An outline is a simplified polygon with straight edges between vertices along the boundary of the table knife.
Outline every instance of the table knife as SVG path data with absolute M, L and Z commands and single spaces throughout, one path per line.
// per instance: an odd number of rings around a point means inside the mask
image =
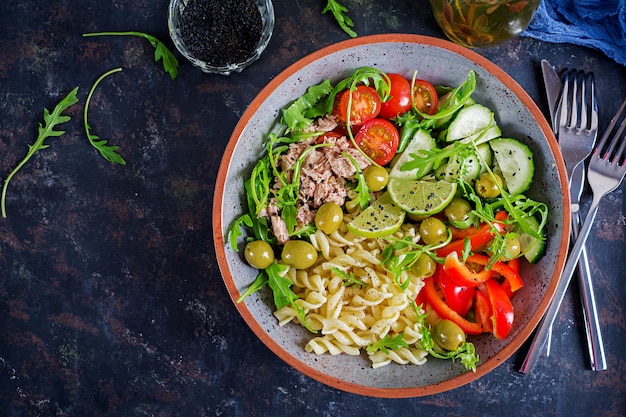
M 557 107 L 562 88 L 562 83 L 560 77 L 552 66 L 547 60 L 543 59 L 541 62 L 542 73 L 548 106 L 550 121 L 555 136 L 558 136 L 557 113 Z M 551 348 L 552 330 L 551 328 L 550 330 L 542 356 L 549 357 Z
M 551 125 L 556 136 L 558 133 L 558 127 L 556 123 L 556 113 L 558 101 L 562 90 L 562 83 L 560 77 L 552 66 L 547 60 L 543 59 L 541 63 L 542 72 L 544 83 L 548 104 Z

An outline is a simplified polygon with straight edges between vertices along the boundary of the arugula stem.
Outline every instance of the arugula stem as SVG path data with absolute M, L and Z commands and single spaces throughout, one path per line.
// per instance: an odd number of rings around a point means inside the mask
M 116 68 L 106 72 L 97 79 L 91 88 L 87 97 L 83 112 L 83 121 L 85 132 L 89 141 L 93 147 L 97 149 L 103 158 L 110 162 L 125 165 L 126 161 L 116 152 L 120 147 L 108 145 L 106 140 L 102 140 L 97 136 L 90 132 L 90 127 L 88 123 L 88 113 L 90 101 L 97 87 L 102 80 L 112 74 L 123 70 L 120 68 Z
M 158 62 L 162 58 L 165 71 L 169 73 L 172 80 L 175 79 L 178 74 L 178 61 L 166 45 L 154 36 L 142 32 L 134 31 L 106 31 L 102 32 L 83 33 L 82 37 L 109 36 L 133 36 L 140 37 L 147 40 L 155 49 L 155 62 Z
M 7 218 L 6 209 L 6 194 L 9 183 L 13 177 L 30 159 L 36 152 L 50 146 L 44 143 L 45 139 L 49 137 L 58 137 L 66 132 L 53 129 L 58 125 L 62 124 L 70 120 L 69 116 L 62 115 L 63 111 L 78 102 L 77 93 L 79 87 L 75 87 L 70 93 L 57 104 L 51 113 L 44 107 L 44 124 L 39 123 L 38 130 L 38 136 L 34 143 L 30 145 L 27 154 L 10 173 L 7 177 L 4 183 L 0 199 L 1 213 L 3 218 Z
M 11 180 L 16 173 L 23 167 L 34 154 L 37 150 L 33 147 L 29 147 L 29 151 L 26 156 L 11 172 L 7 177 L 5 181 L 2 189 L 1 200 L 1 213 L 3 218 L 7 218 L 6 207 L 6 196 L 8 185 Z

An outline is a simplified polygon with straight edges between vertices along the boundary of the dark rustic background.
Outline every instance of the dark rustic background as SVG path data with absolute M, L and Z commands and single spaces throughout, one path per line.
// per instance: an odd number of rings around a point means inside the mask
M 232 130 L 250 101 L 274 76 L 301 57 L 347 37 L 329 15 L 321 15 L 325 0 L 275 0 L 276 26 L 272 40 L 260 60 L 240 74 L 228 77 L 205 74 L 181 59 L 180 76 L 173 82 L 160 65 L 153 62 L 153 50 L 145 40 L 132 37 L 82 38 L 82 32 L 139 30 L 155 35 L 173 48 L 167 32 L 167 0 L 21 0 L 0 2 L 0 178 L 4 179 L 34 142 L 44 106 L 50 109 L 76 85 L 81 102 L 69 110 L 72 120 L 63 126 L 67 134 L 49 140 L 50 148 L 40 152 L 14 177 L 8 191 L 8 219 L 0 219 L 0 416 L 412 416 L 626 415 L 626 324 L 624 313 L 626 282 L 624 274 L 626 214 L 623 186 L 604 201 L 591 234 L 591 257 L 610 370 L 596 373 L 589 371 L 579 297 L 575 285 L 568 293 L 556 326 L 552 357 L 541 361 L 531 377 L 516 371 L 527 347 L 485 377 L 450 392 L 416 399 L 379 399 L 344 393 L 300 374 L 271 353 L 246 326 L 228 296 L 216 264 L 211 232 L 212 196 L 221 155 Z M 550 44 L 521 37 L 497 48 L 478 51 L 515 78 L 547 114 L 538 61 L 545 57 L 559 68 L 572 67 L 595 71 L 603 128 L 626 95 L 626 70 L 596 51 L 567 44 Z M 432 18 L 429 3 L 405 0 L 344 0 L 359 35 L 400 32 L 444 37 Z M 101 84 L 91 102 L 89 120 L 94 133 L 121 147 L 127 166 L 109 165 L 87 144 L 82 126 L 82 107 L 91 84 L 103 73 L 115 67 L 124 67 Z

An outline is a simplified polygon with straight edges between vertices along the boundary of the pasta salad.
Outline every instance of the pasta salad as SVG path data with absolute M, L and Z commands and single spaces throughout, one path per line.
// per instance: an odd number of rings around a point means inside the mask
M 316 354 L 367 355 L 374 369 L 392 363 L 422 365 L 429 356 L 460 361 L 467 369 L 475 370 L 479 357 L 468 337 L 486 332 L 505 339 L 513 327 L 514 315 L 511 299 L 523 286 L 519 262 L 538 262 L 544 251 L 548 206 L 523 195 L 531 184 L 534 171 L 532 151 L 518 139 L 503 137 L 492 110 L 473 100 L 476 77 L 472 71 L 460 86 L 434 86 L 428 81 L 367 67 L 357 69 L 351 76 L 333 84 L 329 79 L 310 87 L 305 94 L 281 110 L 280 127 L 266 135 L 264 156 L 257 162 L 245 184 L 249 212 L 242 214 L 229 229 L 230 248 L 236 251 L 243 241 L 243 257 L 260 272 L 237 302 L 268 285 L 274 295 L 275 316 L 281 326 L 292 322 L 303 326 L 312 333 L 303 349 Z

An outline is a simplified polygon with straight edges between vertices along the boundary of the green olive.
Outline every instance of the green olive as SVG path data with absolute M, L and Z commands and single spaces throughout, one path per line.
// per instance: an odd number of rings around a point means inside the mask
M 420 215 L 409 213 L 407 211 L 406 215 L 409 219 L 410 220 L 414 222 L 420 222 L 429 217 L 431 216 L 426 215 Z
M 258 269 L 264 269 L 270 266 L 274 261 L 275 257 L 273 249 L 267 242 L 260 240 L 255 240 L 246 244 L 244 251 L 244 256 L 249 265 Z
M 444 214 L 445 214 L 449 222 L 461 222 L 467 220 L 472 208 L 469 202 L 463 198 L 455 197 L 451 201 L 448 205 L 444 210 Z
M 433 245 L 438 244 L 445 242 L 448 236 L 448 230 L 446 226 L 442 221 L 437 218 L 433 217 L 428 217 L 422 221 L 419 227 L 419 232 L 422 240 L 427 244 Z
M 458 349 L 461 344 L 465 342 L 465 334 L 461 328 L 455 323 L 447 319 L 445 319 L 436 323 L 433 329 L 433 338 L 437 345 L 448 351 L 454 351 Z
M 425 253 L 422 253 L 415 263 L 412 265 L 411 270 L 414 275 L 421 278 L 426 278 L 431 276 L 435 273 L 436 267 L 436 263 L 430 256 Z
M 316 227 L 325 233 L 330 234 L 338 230 L 343 221 L 343 212 L 340 206 L 334 202 L 328 202 L 321 205 L 318 209 L 315 216 L 315 223 Z
M 389 176 L 388 171 L 384 168 L 380 166 L 374 165 L 369 165 L 363 172 L 367 186 L 371 189 L 370 190 L 375 192 L 380 191 L 386 186 L 389 180 Z
M 519 257 L 521 250 L 520 240 L 516 237 L 506 237 L 505 242 L 504 240 L 505 246 L 505 258 L 509 260 Z
M 303 240 L 289 240 L 284 245 L 282 253 L 282 261 L 286 264 L 290 265 L 297 269 L 305 269 L 314 265 L 318 258 L 318 254 L 312 244 Z
M 500 194 L 500 189 L 503 184 L 502 178 L 498 174 L 486 172 L 479 176 L 475 184 L 475 190 L 478 196 L 482 198 L 497 198 Z

